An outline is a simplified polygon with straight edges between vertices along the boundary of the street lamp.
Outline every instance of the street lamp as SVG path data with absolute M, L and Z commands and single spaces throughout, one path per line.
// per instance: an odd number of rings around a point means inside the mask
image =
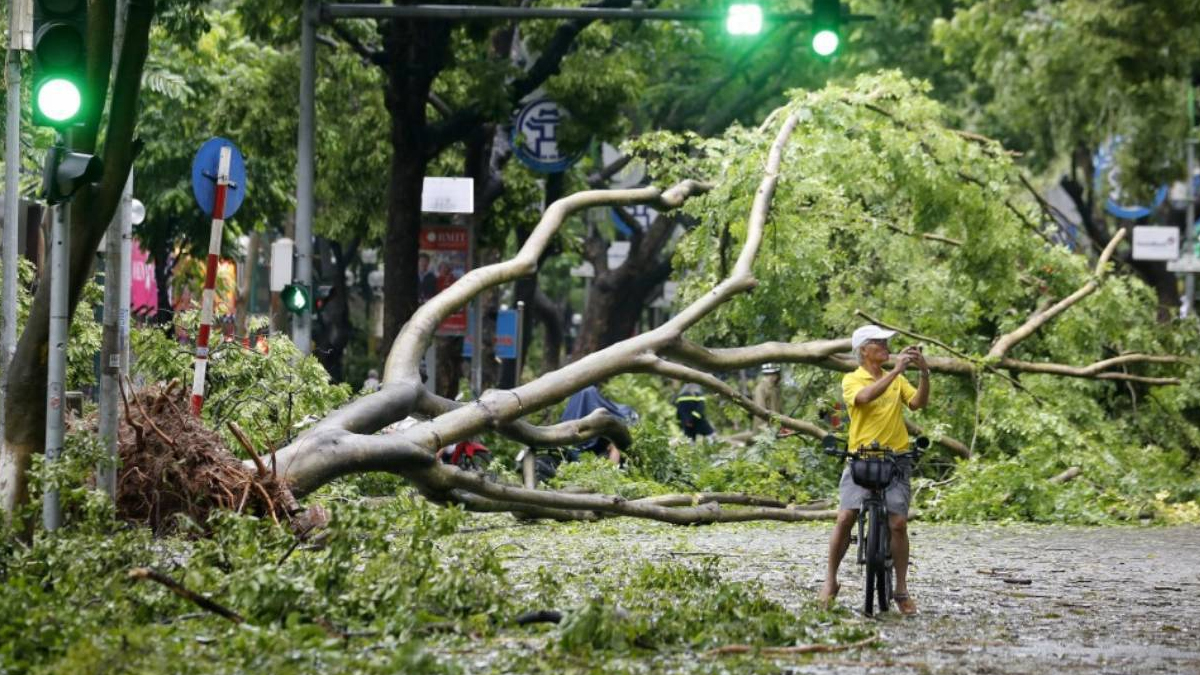
M 761 7 L 757 4 L 751 3 L 736 3 L 730 5 L 727 12 L 726 29 L 729 34 L 741 36 L 748 35 L 756 35 L 761 32 L 763 24 L 763 15 Z

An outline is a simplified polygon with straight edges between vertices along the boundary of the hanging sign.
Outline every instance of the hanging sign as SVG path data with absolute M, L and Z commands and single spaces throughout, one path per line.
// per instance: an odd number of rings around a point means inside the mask
M 418 260 L 418 303 L 422 304 L 451 285 L 466 273 L 470 257 L 468 228 L 449 226 L 423 226 L 420 232 Z M 465 307 L 446 318 L 437 330 L 437 335 L 464 335 L 467 330 L 467 312 Z
M 559 173 L 564 171 L 579 159 L 579 155 L 567 155 L 559 147 L 557 140 L 558 128 L 567 115 L 555 102 L 549 99 L 539 99 L 525 105 L 517 115 L 512 128 L 512 143 L 516 156 L 532 170 L 543 173 Z
M 1122 141 L 1122 136 L 1117 136 L 1100 146 L 1094 156 L 1095 175 L 1094 184 L 1096 194 L 1105 195 L 1105 209 L 1111 214 L 1119 218 L 1133 220 L 1148 216 L 1164 202 L 1169 188 L 1165 184 L 1156 190 L 1152 202 L 1148 205 L 1133 204 L 1125 194 L 1121 184 L 1120 170 L 1115 160 L 1115 154 Z
M 1139 226 L 1133 228 L 1132 247 L 1132 258 L 1136 260 L 1159 261 L 1173 261 L 1179 258 L 1180 240 L 1180 230 L 1172 226 Z

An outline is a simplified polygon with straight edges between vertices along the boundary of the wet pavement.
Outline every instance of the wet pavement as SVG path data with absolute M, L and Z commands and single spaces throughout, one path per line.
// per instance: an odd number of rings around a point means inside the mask
M 861 616 L 862 578 L 853 562 L 853 548 L 842 567 L 839 603 L 848 610 L 852 622 L 862 621 L 879 632 L 881 648 L 803 657 L 771 657 L 782 673 L 984 673 L 1002 675 L 1030 673 L 1200 673 L 1200 527 L 1085 528 L 1054 526 L 947 525 L 917 522 L 910 524 L 914 564 L 908 585 L 921 611 L 915 617 L 901 617 L 894 611 L 875 619 Z M 776 600 L 795 607 L 813 598 L 823 577 L 828 524 L 754 524 L 683 528 L 636 522 L 600 538 L 585 528 L 556 535 L 556 543 L 599 562 L 608 556 L 659 558 L 712 554 L 721 558 L 721 571 L 730 579 L 758 580 Z

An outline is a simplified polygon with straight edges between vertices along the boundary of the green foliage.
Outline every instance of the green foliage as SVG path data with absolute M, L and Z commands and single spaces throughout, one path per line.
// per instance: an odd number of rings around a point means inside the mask
M 950 64 L 968 70 L 973 80 L 963 104 L 975 127 L 1005 140 L 1006 144 L 1029 153 L 1034 166 L 1042 168 L 1081 149 L 1085 156 L 1114 134 L 1125 138 L 1118 154 L 1125 188 L 1143 196 L 1165 181 L 1183 176 L 1179 144 L 1186 134 L 1186 104 L 1187 73 L 1200 55 L 1200 47 L 1189 37 L 1199 28 L 1200 6 L 1195 0 L 1155 0 L 1133 3 L 1116 0 L 1071 0 L 1064 2 L 994 0 L 967 4 L 933 25 L 932 37 Z
M 294 436 L 303 427 L 330 412 L 349 399 L 351 392 L 348 384 L 332 384 L 326 372 L 313 355 L 301 358 L 294 345 L 284 335 L 270 338 L 268 354 L 245 348 L 236 342 L 219 342 L 211 348 L 206 376 L 204 415 L 206 422 L 225 436 L 227 447 L 237 450 L 241 447 L 225 426 L 227 422 L 235 422 L 244 430 L 257 449 L 279 447 Z M 188 385 L 193 381 L 194 354 L 191 349 L 178 343 L 158 329 L 138 329 L 131 332 L 131 348 L 138 356 L 133 366 L 134 373 L 149 382 L 169 382 L 176 379 Z M 193 335 L 198 328 L 198 312 L 187 312 L 177 319 Z
M 804 644 L 821 639 L 820 621 L 831 616 L 810 606 L 804 614 L 796 614 L 768 597 L 759 583 L 727 580 L 721 575 L 716 557 L 705 557 L 696 562 L 642 563 L 596 579 L 599 590 L 566 616 L 557 631 L 556 646 L 567 652 L 585 654 L 595 651 L 647 649 L 656 650 L 684 647 L 697 650 L 733 643 L 742 643 L 762 646 Z M 861 639 L 867 635 L 862 629 L 838 631 L 837 642 Z

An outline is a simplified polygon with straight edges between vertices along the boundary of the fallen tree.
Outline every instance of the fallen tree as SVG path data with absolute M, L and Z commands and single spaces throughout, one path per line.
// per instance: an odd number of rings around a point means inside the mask
M 390 351 L 380 391 L 351 402 L 325 418 L 277 453 L 273 467 L 299 497 L 338 477 L 364 471 L 389 471 L 405 476 L 429 499 L 486 511 L 504 511 L 562 519 L 592 519 L 605 515 L 633 516 L 681 524 L 767 519 L 802 520 L 826 517 L 830 514 L 763 504 L 730 511 L 720 508 L 721 498 L 710 496 L 703 504 L 671 499 L 628 500 L 617 496 L 544 491 L 504 485 L 434 460 L 435 450 L 492 429 L 532 445 L 566 445 L 599 435 L 625 439 L 620 420 L 602 411 L 573 422 L 539 428 L 521 419 L 560 401 L 581 388 L 621 373 L 640 372 L 701 384 L 750 412 L 817 439 L 827 434 L 816 424 L 763 410 L 712 373 L 774 361 L 810 364 L 835 370 L 852 370 L 848 338 L 794 343 L 774 342 L 732 349 L 709 349 L 684 338 L 688 330 L 734 297 L 752 291 L 759 283 L 753 272 L 780 175 L 780 166 L 791 134 L 802 121 L 804 109 L 796 105 L 771 118 L 778 125 L 747 220 L 743 243 L 730 273 L 658 328 L 616 343 L 514 389 L 486 391 L 471 403 L 455 403 L 437 396 L 421 384 L 417 366 L 439 322 L 485 290 L 536 272 L 536 263 L 554 233 L 570 214 L 592 206 L 647 204 L 661 211 L 673 210 L 711 187 L 689 178 L 664 191 L 656 188 L 581 192 L 553 203 L 514 259 L 476 269 L 417 310 L 395 339 Z M 1027 362 L 1006 358 L 1008 350 L 1100 286 L 1115 240 L 1098 262 L 1093 280 L 1067 298 L 1033 314 L 1017 329 L 998 338 L 986 357 L 930 357 L 933 372 L 977 378 L 983 372 L 1011 371 L 1168 384 L 1179 383 L 1174 377 L 1147 378 L 1110 369 L 1131 363 L 1180 363 L 1183 358 L 1167 355 L 1128 354 L 1085 366 Z M 379 435 L 374 432 L 412 414 L 426 420 L 399 432 Z M 961 456 L 970 455 L 963 443 L 944 437 L 938 440 Z

